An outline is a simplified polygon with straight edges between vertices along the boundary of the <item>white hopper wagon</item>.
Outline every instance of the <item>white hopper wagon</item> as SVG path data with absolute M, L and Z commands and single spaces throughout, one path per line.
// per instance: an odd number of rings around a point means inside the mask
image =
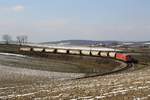
M 99 56 L 99 51 L 94 51 L 92 50 L 91 52 L 92 56 Z
M 57 49 L 57 53 L 61 53 L 66 54 L 67 52 L 67 50 L 63 49 Z
M 43 50 L 43 48 L 33 48 L 33 51 L 38 52 L 42 52 Z
M 20 48 L 20 51 L 31 51 L 31 48 L 27 47 L 25 48 Z
M 109 56 L 108 55 L 108 52 L 100 52 L 100 56 L 105 57 Z
M 109 52 L 109 57 L 115 58 L 116 52 Z
M 54 53 L 55 49 L 47 48 L 46 47 L 45 52 L 47 52 Z
M 80 55 L 80 50 L 69 50 L 69 54 L 75 54 Z
M 81 50 L 81 54 L 86 55 L 90 55 L 90 50 Z

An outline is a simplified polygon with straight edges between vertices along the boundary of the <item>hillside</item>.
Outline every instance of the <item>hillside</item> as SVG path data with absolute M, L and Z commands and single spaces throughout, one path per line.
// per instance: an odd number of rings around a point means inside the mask
M 64 45 L 110 45 L 114 43 L 115 43 L 119 44 L 123 42 L 118 41 L 101 41 L 87 40 L 64 40 L 60 41 L 48 42 L 44 42 L 40 44 L 51 44 Z

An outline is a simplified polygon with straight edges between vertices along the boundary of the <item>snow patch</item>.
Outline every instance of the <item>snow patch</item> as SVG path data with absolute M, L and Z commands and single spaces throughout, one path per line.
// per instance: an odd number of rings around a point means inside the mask
M 0 55 L 12 56 L 21 57 L 29 57 L 27 56 L 18 54 L 8 53 L 0 53 Z
M 96 96 L 95 99 L 101 99 L 107 97 L 105 96 Z

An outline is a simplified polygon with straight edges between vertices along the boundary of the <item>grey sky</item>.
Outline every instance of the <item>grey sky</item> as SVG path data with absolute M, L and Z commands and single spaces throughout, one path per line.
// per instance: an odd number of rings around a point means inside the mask
M 11 0 L 13 1 L 7 0 L 0 0 L 0 35 L 6 34 L 10 34 L 14 38 L 18 35 L 24 35 L 24 34 L 28 36 L 30 41 L 38 42 L 45 41 L 52 41 L 61 40 L 74 39 L 97 40 L 120 40 L 127 41 L 125 40 L 134 41 L 150 40 L 150 0 Z

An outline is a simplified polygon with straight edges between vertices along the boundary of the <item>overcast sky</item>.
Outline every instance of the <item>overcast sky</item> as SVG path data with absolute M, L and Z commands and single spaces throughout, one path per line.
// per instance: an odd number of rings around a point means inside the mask
M 11 34 L 14 39 L 18 35 L 27 35 L 30 41 L 38 42 L 49 41 L 63 40 L 72 39 L 97 40 L 122 40 L 124 41 L 129 40 L 135 41 L 150 40 L 150 0 L 0 0 L 0 35 L 7 34 Z

